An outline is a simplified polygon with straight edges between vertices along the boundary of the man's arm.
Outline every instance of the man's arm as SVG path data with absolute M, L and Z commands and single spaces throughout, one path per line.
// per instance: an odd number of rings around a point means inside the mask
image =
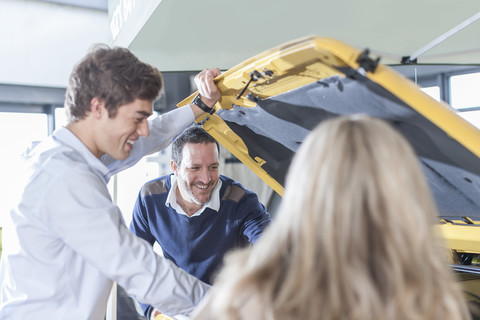
M 245 238 L 251 243 L 255 243 L 259 238 L 265 229 L 270 223 L 271 219 L 270 215 L 263 204 L 259 202 L 258 197 L 254 192 L 247 190 L 245 195 L 238 205 L 238 210 L 243 213 L 244 218 L 242 222 L 242 231 Z
M 94 267 L 102 274 L 121 285 L 129 294 L 133 294 L 139 300 L 153 305 L 168 314 L 189 314 L 209 288 L 209 286 L 175 266 L 172 262 L 155 254 L 150 245 L 128 231 L 118 208 L 112 204 L 107 189 L 99 177 L 90 172 L 77 170 L 65 174 L 60 178 L 45 184 L 46 193 L 43 206 L 38 209 L 40 216 L 47 217 L 48 228 L 73 252 Z M 58 206 L 58 198 L 62 199 L 68 206 Z M 82 192 L 72 192 L 73 188 Z
M 153 246 L 156 240 L 152 234 L 150 230 L 148 215 L 148 211 L 144 204 L 144 200 L 142 195 L 142 191 L 145 185 L 140 191 L 133 209 L 132 216 L 132 220 L 129 227 L 130 232 L 136 235 L 145 240 Z M 154 309 L 151 305 L 142 303 L 137 301 L 145 316 L 150 319 L 154 319 L 159 312 L 154 312 Z

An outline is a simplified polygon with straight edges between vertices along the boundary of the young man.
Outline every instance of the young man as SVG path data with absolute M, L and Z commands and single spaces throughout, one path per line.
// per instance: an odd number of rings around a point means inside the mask
M 107 189 L 107 183 L 112 175 L 136 163 L 143 155 L 157 151 L 169 145 L 171 140 L 204 112 L 194 105 L 178 109 L 147 122 L 152 112 L 152 105 L 162 86 L 162 79 L 158 70 L 140 61 L 126 49 L 97 46 L 73 70 L 67 90 L 65 105 L 69 123 L 56 131 L 45 140 L 32 146 L 23 156 L 25 168 L 20 174 L 13 205 L 3 229 L 4 245 L 0 268 L 0 319 L 104 319 L 109 292 L 114 280 L 139 300 L 166 309 L 167 314 L 188 314 L 208 290 L 208 286 L 175 266 L 165 259 L 154 254 L 150 246 L 127 230 L 118 207 L 113 204 Z M 216 70 L 203 70 L 196 78 L 202 102 L 210 106 L 218 101 L 220 94 L 212 79 L 220 73 Z
M 219 147 L 217 141 L 200 127 L 191 127 L 184 132 L 172 143 L 172 155 L 171 166 L 174 174 L 161 177 L 147 183 L 142 187 L 135 205 L 130 230 L 153 245 L 156 240 L 162 248 L 164 256 L 184 270 L 206 282 L 211 283 L 213 274 L 218 271 L 226 252 L 235 247 L 245 246 L 256 241 L 270 221 L 270 217 L 265 208 L 259 201 L 256 194 L 244 188 L 240 183 L 219 174 Z M 152 306 L 141 305 L 147 317 L 151 319 L 159 313 Z

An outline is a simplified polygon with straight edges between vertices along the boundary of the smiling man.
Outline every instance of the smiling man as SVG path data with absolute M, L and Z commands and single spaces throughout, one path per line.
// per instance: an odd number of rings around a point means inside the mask
M 0 319 L 104 319 L 111 284 L 115 281 L 140 301 L 154 305 L 171 315 L 188 314 L 203 297 L 209 286 L 177 267 L 166 259 L 155 254 L 149 245 L 128 231 L 118 207 L 113 204 L 107 188 L 107 183 L 112 175 L 135 164 L 144 155 L 167 147 L 174 137 L 204 112 L 195 104 L 146 120 L 152 113 L 152 106 L 162 86 L 162 79 L 158 70 L 140 61 L 126 49 L 97 46 L 75 67 L 71 75 L 65 101 L 68 123 L 66 127 L 60 128 L 45 140 L 34 144 L 21 158 L 25 168 L 18 175 L 18 181 L 12 181 L 15 197 L 3 228 L 3 251 L 0 267 Z M 220 71 L 206 69 L 195 77 L 202 103 L 212 107 L 221 96 L 213 80 Z
M 216 140 L 200 127 L 191 127 L 181 134 L 172 144 L 172 156 L 171 165 L 173 174 L 161 177 L 146 183 L 141 189 L 134 208 L 130 230 L 153 245 L 156 241 L 161 246 L 164 256 L 189 273 L 208 283 L 212 282 L 214 273 L 219 270 L 225 253 L 233 248 L 245 246 L 256 241 L 270 221 L 270 217 L 265 208 L 259 201 L 256 194 L 244 188 L 240 183 L 219 174 L 219 146 Z M 152 319 L 162 310 L 155 310 L 152 306 L 140 304 L 146 316 Z

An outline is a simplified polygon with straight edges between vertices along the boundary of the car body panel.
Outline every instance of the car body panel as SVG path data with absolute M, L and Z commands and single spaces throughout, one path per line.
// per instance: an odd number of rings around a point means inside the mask
M 217 78 L 216 82 L 222 93 L 222 98 L 215 106 L 216 114 L 206 115 L 197 120 L 208 132 L 279 194 L 283 195 L 285 178 L 291 159 L 307 134 L 321 121 L 339 115 L 361 113 L 381 118 L 389 122 L 404 135 L 413 147 L 418 156 L 440 213 L 440 230 L 451 248 L 460 252 L 480 253 L 480 234 L 477 229 L 480 215 L 480 131 L 457 114 L 446 104 L 435 100 L 423 92 L 412 82 L 369 55 L 368 50 L 361 51 L 335 39 L 310 36 L 287 43 L 259 54 L 230 69 Z M 182 106 L 191 102 L 195 94 L 193 94 L 178 105 Z

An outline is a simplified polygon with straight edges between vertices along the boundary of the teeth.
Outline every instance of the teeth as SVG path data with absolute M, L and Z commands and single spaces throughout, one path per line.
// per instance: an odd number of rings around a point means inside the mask
M 207 189 L 208 187 L 209 186 L 204 186 L 196 185 L 197 188 L 203 189 Z
M 133 146 L 134 145 L 134 141 L 129 139 L 128 138 L 127 143 L 128 143 L 132 145 Z

